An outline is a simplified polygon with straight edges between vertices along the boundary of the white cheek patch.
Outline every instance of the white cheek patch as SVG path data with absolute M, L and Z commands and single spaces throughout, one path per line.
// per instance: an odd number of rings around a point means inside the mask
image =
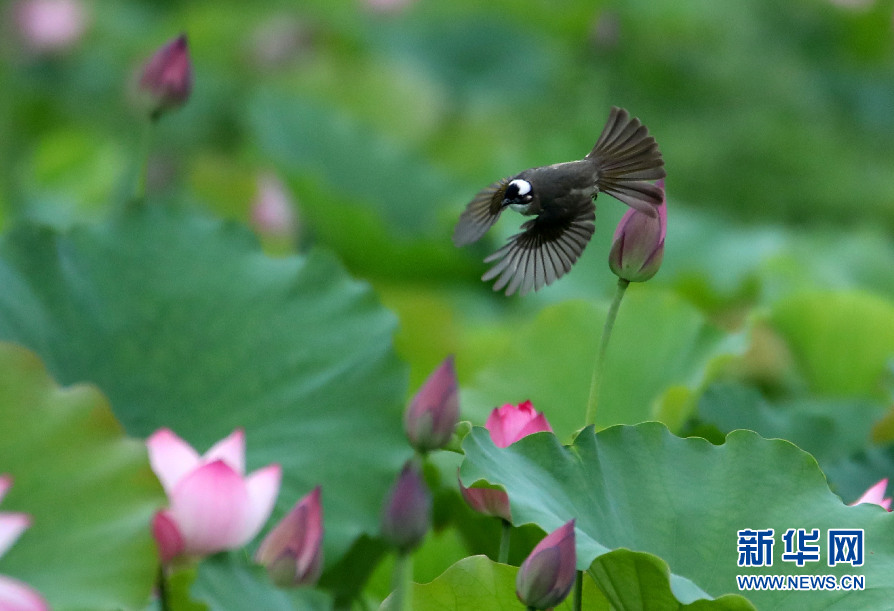
M 512 180 L 510 184 L 516 187 L 519 196 L 524 196 L 530 193 L 532 189 L 531 185 L 528 181 L 520 179 Z

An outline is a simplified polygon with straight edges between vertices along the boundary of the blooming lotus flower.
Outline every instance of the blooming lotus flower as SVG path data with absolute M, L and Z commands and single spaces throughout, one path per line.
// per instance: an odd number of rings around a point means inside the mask
M 860 504 L 875 504 L 880 506 L 890 512 L 891 510 L 892 498 L 884 498 L 885 493 L 888 482 L 888 478 L 884 478 L 872 486 L 858 499 L 850 505 L 853 506 Z
M 552 432 L 551 427 L 543 414 L 536 411 L 530 401 L 525 401 L 517 405 L 507 404 L 492 411 L 485 424 L 495 445 L 501 448 L 505 448 L 526 436 L 538 432 Z
M 620 278 L 632 282 L 643 282 L 653 277 L 657 272 L 662 262 L 665 242 L 667 218 L 666 203 L 664 198 L 658 208 L 656 218 L 630 208 L 624 215 L 616 228 L 609 257 L 609 264 L 612 272 Z M 663 189 L 664 185 L 663 179 L 655 183 Z
M 574 530 L 574 519 L 548 535 L 535 547 L 519 568 L 516 581 L 516 593 L 521 602 L 530 608 L 539 609 L 548 609 L 561 603 L 568 595 L 576 578 L 576 552 Z
M 442 363 L 427 379 L 413 398 L 404 415 L 404 427 L 411 444 L 417 451 L 422 452 L 443 448 L 450 440 L 459 419 L 459 405 L 457 391 L 457 380 L 452 356 L 448 356 Z
M 537 432 L 552 431 L 551 427 L 543 414 L 536 411 L 529 400 L 517 405 L 507 404 L 492 411 L 485 424 L 495 445 L 499 447 L 506 447 L 526 436 Z M 469 506 L 478 513 L 499 518 L 511 523 L 511 515 L 508 496 L 505 491 L 494 488 L 465 488 L 460 480 L 459 485 L 461 494 Z
M 421 544 L 431 525 L 432 498 L 419 469 L 411 462 L 407 462 L 387 497 L 381 521 L 381 531 L 384 539 L 404 554 Z
M 35 591 L 25 584 L 15 579 L 0 575 L 0 610 L 7 611 L 47 611 L 49 607 L 42 597 Z M 0 558 L 9 549 L 18 538 L 31 525 L 31 518 L 26 513 L 0 512 Z M 12 478 L 3 474 L 0 478 L 0 502 L 12 484 Z
M 147 441 L 150 463 L 168 496 L 170 508 L 158 511 L 153 520 L 152 530 L 158 544 L 162 562 L 167 563 L 178 557 L 198 557 L 243 546 L 255 536 L 269 517 L 278 494 L 281 477 L 281 466 L 274 463 L 245 476 L 244 431 L 238 429 L 200 456 L 191 446 L 167 428 L 155 432 Z
M 148 61 L 144 66 L 140 77 L 138 89 L 148 109 L 151 118 L 156 119 L 165 112 L 182 106 L 188 99 L 192 89 L 193 77 L 186 35 L 182 34 L 161 47 Z
M 255 560 L 266 567 L 275 584 L 282 586 L 314 585 L 319 578 L 322 570 L 322 548 L 323 528 L 322 509 L 320 501 L 321 489 L 318 485 L 313 491 L 297 502 L 290 512 L 269 532 L 259 547 L 255 556 Z

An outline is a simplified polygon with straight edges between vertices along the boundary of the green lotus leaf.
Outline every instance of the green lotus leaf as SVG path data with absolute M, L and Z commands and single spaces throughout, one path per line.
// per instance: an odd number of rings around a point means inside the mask
M 0 473 L 10 474 L 14 480 L 0 510 L 30 513 L 33 524 L 0 561 L 0 572 L 22 580 L 42 594 L 54 610 L 79 609 L 109 610 L 142 608 L 149 599 L 159 564 L 150 526 L 153 513 L 165 503 L 165 497 L 151 469 L 143 442 L 127 438 L 113 415 L 106 398 L 94 387 L 83 385 L 60 389 L 35 355 L 22 347 L 0 342 Z
M 160 427 L 169 427 L 201 451 L 239 427 L 245 428 L 248 470 L 274 462 L 283 464 L 283 482 L 273 520 L 318 484 L 323 486 L 326 562 L 334 565 L 361 533 L 377 533 L 381 501 L 408 452 L 400 422 L 406 390 L 406 372 L 392 351 L 395 317 L 379 305 L 367 285 L 351 279 L 331 255 L 316 250 L 306 257 L 271 258 L 263 254 L 249 230 L 178 206 L 146 205 L 127 208 L 101 224 L 77 227 L 65 233 L 27 224 L 8 234 L 0 243 L 0 337 L 35 349 L 61 384 L 92 381 L 108 395 L 114 412 L 129 434 L 144 438 Z
M 867 608 L 887 604 L 894 592 L 889 576 L 894 568 L 894 536 L 890 535 L 893 515 L 875 506 L 847 507 L 829 489 L 815 459 L 787 441 L 765 439 L 750 431 L 733 431 L 722 446 L 714 446 L 702 438 L 677 438 L 658 422 L 631 426 L 616 426 L 594 434 L 592 427 L 583 430 L 570 447 L 563 447 L 555 436 L 545 432 L 532 435 L 505 449 L 495 447 L 485 429 L 476 426 L 464 441 L 465 460 L 460 473 L 464 486 L 482 480 L 503 486 L 509 494 L 513 518 L 519 524 L 531 522 L 548 532 L 575 517 L 579 569 L 585 569 L 607 552 L 621 548 L 653 554 L 664 560 L 670 568 L 672 585 L 682 578 L 713 598 L 735 593 L 747 597 L 757 608 L 825 608 L 835 603 L 841 608 Z M 814 591 L 754 590 L 738 592 L 737 574 L 826 576 L 860 575 L 865 579 L 863 591 Z M 775 543 L 772 566 L 738 567 L 738 530 L 774 529 Z M 838 563 L 829 567 L 828 529 L 863 529 L 866 561 L 861 567 Z M 784 533 L 791 528 L 817 529 L 821 532 L 820 557 L 801 566 L 782 559 Z

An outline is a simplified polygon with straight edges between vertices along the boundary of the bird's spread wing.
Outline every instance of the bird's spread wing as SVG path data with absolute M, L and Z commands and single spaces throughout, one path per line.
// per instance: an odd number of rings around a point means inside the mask
M 463 246 L 476 241 L 496 222 L 502 211 L 501 205 L 509 179 L 502 179 L 481 190 L 471 201 L 461 215 L 453 233 L 453 241 L 456 246 Z
M 497 262 L 481 279 L 487 281 L 497 278 L 493 288 L 499 290 L 506 286 L 506 294 L 510 295 L 518 291 L 523 295 L 532 290 L 536 291 L 564 275 L 579 258 L 594 232 L 595 207 L 590 197 L 583 197 L 577 206 L 557 214 L 544 213 L 524 223 L 521 232 L 511 237 L 508 243 L 485 259 L 486 263 Z
M 635 209 L 654 217 L 657 213 L 656 208 L 663 200 L 663 189 L 646 181 L 663 178 L 666 174 L 662 157 L 655 140 L 638 118 L 631 118 L 626 110 L 613 107 L 602 133 L 588 156 L 596 162 L 598 175 L 597 184 L 599 190 L 609 194 Z

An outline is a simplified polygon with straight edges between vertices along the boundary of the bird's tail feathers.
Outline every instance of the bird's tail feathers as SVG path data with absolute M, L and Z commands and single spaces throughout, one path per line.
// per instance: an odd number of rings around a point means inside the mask
M 663 189 L 646 181 L 655 180 L 665 177 L 664 163 L 656 142 L 643 124 L 624 109 L 613 107 L 603 131 L 587 158 L 594 160 L 597 166 L 598 175 L 597 184 L 598 190 L 609 194 L 635 209 L 654 217 L 657 213 L 656 208 L 663 199 Z

